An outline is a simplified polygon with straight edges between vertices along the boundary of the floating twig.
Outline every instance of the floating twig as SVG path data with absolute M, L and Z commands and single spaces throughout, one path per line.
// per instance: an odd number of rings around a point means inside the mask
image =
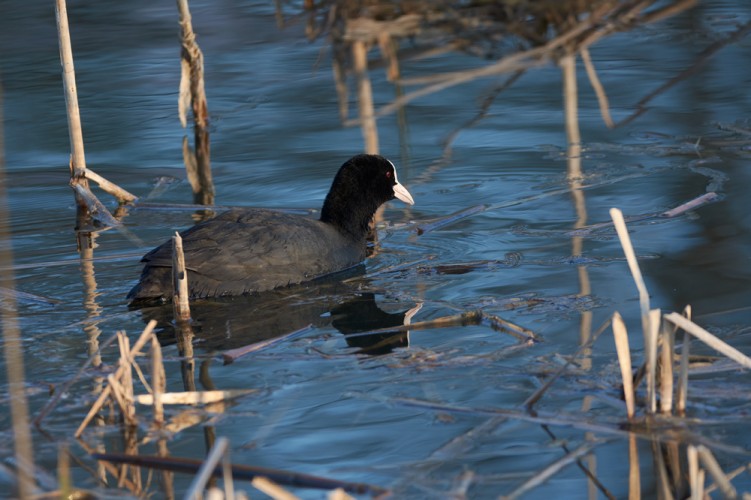
M 172 392 L 162 393 L 160 397 L 162 405 L 186 405 L 211 404 L 225 401 L 258 392 L 258 389 L 241 389 L 237 390 L 220 390 L 202 391 Z M 154 394 L 143 394 L 134 396 L 135 402 L 144 405 L 153 405 L 155 400 Z

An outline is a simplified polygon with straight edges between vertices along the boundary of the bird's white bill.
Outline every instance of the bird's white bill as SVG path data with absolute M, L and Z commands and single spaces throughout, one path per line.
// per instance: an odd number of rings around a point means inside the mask
M 414 205 L 414 200 L 409 192 L 404 186 L 397 182 L 393 187 L 394 194 L 396 198 L 410 205 Z

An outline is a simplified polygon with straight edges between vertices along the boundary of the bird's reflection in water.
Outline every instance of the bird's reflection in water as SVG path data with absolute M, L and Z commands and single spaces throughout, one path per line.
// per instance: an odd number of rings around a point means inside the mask
M 403 329 L 390 332 L 381 330 L 407 324 L 419 307 L 391 314 L 378 307 L 375 294 L 358 292 L 352 287 L 340 282 L 307 286 L 301 286 L 249 296 L 231 297 L 191 302 L 193 345 L 207 351 L 228 350 L 280 337 L 310 325 L 320 328 L 330 325 L 343 333 L 349 346 L 359 348 L 355 352 L 359 354 L 378 355 L 389 353 L 396 348 L 409 346 L 408 332 Z M 164 346 L 176 341 L 176 329 L 173 319 L 172 304 L 140 309 L 144 321 L 157 320 L 159 340 Z M 380 331 L 371 335 L 353 335 L 378 329 Z

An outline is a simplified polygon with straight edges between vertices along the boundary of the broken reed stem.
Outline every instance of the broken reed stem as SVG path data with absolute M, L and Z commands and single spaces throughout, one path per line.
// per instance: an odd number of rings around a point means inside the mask
M 223 456 L 228 453 L 229 445 L 228 439 L 224 437 L 220 437 L 216 441 L 201 466 L 187 490 L 185 494 L 185 498 L 192 499 L 203 498 L 203 493 L 209 480 L 213 475 L 215 470 Z
M 131 203 L 135 201 L 137 197 L 119 186 L 109 181 L 92 170 L 87 168 L 85 171 L 86 178 L 95 181 L 102 190 L 114 196 L 119 203 Z
M 161 347 L 155 335 L 151 339 L 151 354 L 152 368 L 151 372 L 152 376 L 151 384 L 153 397 L 153 403 L 154 421 L 159 427 L 164 421 L 164 410 L 162 402 L 162 397 L 165 387 L 165 372 L 163 362 Z
M 120 349 L 120 365 L 123 369 L 119 382 L 111 373 L 108 379 L 110 384 L 114 385 L 113 392 L 118 398 L 126 425 L 135 426 L 136 424 L 132 369 L 132 362 L 133 358 L 130 347 L 130 341 L 124 331 L 118 332 L 118 342 Z
M 190 317 L 190 308 L 188 298 L 188 289 L 187 274 L 183 250 L 182 239 L 179 233 L 176 232 L 173 238 L 172 270 L 173 272 L 173 306 L 175 319 L 178 321 L 187 321 Z
M 674 346 L 675 332 L 676 328 L 668 326 L 666 322 L 661 322 L 660 335 L 661 339 L 660 362 L 660 411 L 664 414 L 671 414 L 673 407 L 673 400 L 674 378 L 673 368 L 674 360 Z
M 612 326 L 623 385 L 623 389 L 628 419 L 632 419 L 635 414 L 635 400 L 633 382 L 632 365 L 627 331 L 621 315 L 615 311 L 612 321 Z
M 66 104 L 71 152 L 71 177 L 86 185 L 85 174 L 86 166 L 81 122 L 77 94 L 75 75 L 66 4 L 65 0 L 55 0 L 60 54 L 63 76 L 63 82 Z
M 104 389 L 74 434 L 74 438 L 79 438 L 83 431 L 92 419 L 99 411 L 108 397 L 113 393 L 113 388 L 109 383 Z M 151 320 L 145 328 L 130 351 L 131 356 L 136 356 L 150 338 L 157 323 L 157 320 Z M 115 373 L 111 375 L 116 382 L 122 376 L 122 373 L 127 369 L 123 366 L 119 365 Z
M 751 368 L 751 358 L 742 353 L 699 326 L 677 313 L 674 312 L 664 315 L 664 318 L 700 340 L 712 348 L 746 368 Z
M 610 213 L 622 247 L 639 294 L 640 306 L 643 331 L 646 339 L 648 328 L 650 306 L 649 301 L 649 295 L 642 275 L 636 257 L 621 210 L 615 208 L 611 208 Z

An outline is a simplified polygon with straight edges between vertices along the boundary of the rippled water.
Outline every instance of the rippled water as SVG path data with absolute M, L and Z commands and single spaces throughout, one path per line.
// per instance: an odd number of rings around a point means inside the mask
M 559 68 L 530 71 L 494 101 L 486 117 L 467 129 L 460 126 L 477 115 L 481 101 L 500 81 L 481 80 L 420 99 L 407 107 L 402 124 L 394 115 L 379 120 L 381 153 L 392 158 L 416 205 L 389 204 L 378 253 L 342 285 L 300 290 L 262 304 L 244 299 L 210 304 L 197 320 L 194 344 L 204 376 L 197 385 L 227 389 L 260 388 L 205 424 L 178 433 L 168 444 L 172 455 L 203 458 L 207 431 L 231 439 L 233 461 L 383 485 L 411 498 L 444 497 L 468 470 L 476 474 L 470 497 L 503 495 L 563 455 L 561 440 L 575 448 L 593 436 L 572 425 L 554 425 L 554 440 L 534 421 L 507 419 L 458 452 L 443 447 L 491 418 L 479 410 L 516 410 L 580 345 L 580 333 L 594 330 L 617 309 L 625 318 L 638 354 L 641 345 L 637 292 L 612 229 L 586 234 L 581 255 L 573 255 L 571 234 L 578 217 L 568 186 Z M 719 51 L 700 71 L 650 102 L 648 112 L 624 128 L 607 130 L 583 69 L 578 72 L 587 224 L 607 222 L 611 206 L 631 215 L 658 213 L 715 189 L 723 200 L 677 218 L 653 218 L 629 225 L 654 306 L 676 311 L 691 303 L 697 321 L 743 352 L 750 353 L 751 223 L 748 210 L 751 97 L 751 42 L 746 38 Z M 0 76 L 4 90 L 5 174 L 17 290 L 19 313 L 32 418 L 49 399 L 49 389 L 70 380 L 87 357 L 93 337 L 103 340 L 122 328 L 134 339 L 148 318 L 164 311 L 129 311 L 124 297 L 140 274 L 139 256 L 193 221 L 191 211 L 135 209 L 124 219 L 125 229 L 98 233 L 93 266 L 97 295 L 92 303 L 76 243 L 74 197 L 67 186 L 68 140 L 53 9 L 47 2 L 0 3 Z M 206 84 L 212 121 L 212 161 L 219 205 L 318 209 L 339 164 L 363 148 L 360 129 L 341 127 L 326 41 L 308 42 L 291 6 L 286 27 L 277 28 L 273 7 L 265 2 L 193 2 L 194 27 L 205 56 Z M 88 167 L 141 197 L 149 195 L 159 179 L 174 180 L 148 199 L 157 203 L 190 203 L 192 196 L 184 172 L 176 107 L 179 70 L 176 12 L 172 4 L 71 2 L 69 8 Z M 601 41 L 591 51 L 617 121 L 628 116 L 641 98 L 692 64 L 705 47 L 747 22 L 751 12 L 745 2 L 710 1 L 674 19 Z M 540 403 L 540 412 L 574 414 L 589 404 L 591 421 L 614 425 L 626 412 L 610 406 L 618 397 L 619 374 L 609 330 L 582 364 L 571 370 Z M 698 426 L 694 431 L 716 445 L 723 467 L 748 463 L 747 396 L 722 390 L 743 376 L 732 372 L 698 379 L 692 414 L 705 419 L 722 416 L 723 426 Z M 485 324 L 416 330 L 395 337 L 379 357 L 362 354 L 347 318 L 375 318 L 379 307 L 388 328 L 402 323 L 404 312 L 422 303 L 413 323 L 481 309 L 531 330 L 544 341 L 530 346 Z M 37 462 L 53 472 L 59 442 L 68 442 L 77 458 L 72 475 L 76 486 L 98 488 L 91 460 L 71 436 L 89 408 L 98 372 L 88 371 L 43 423 L 47 434 L 34 434 Z M 604 432 L 590 457 L 599 478 L 617 498 L 627 494 L 627 441 Z M 302 335 L 224 366 L 210 354 L 310 325 Z M 571 466 L 529 494 L 581 498 L 588 489 L 586 476 Z M 475 66 L 479 61 L 458 54 L 402 66 L 408 77 Z M 167 319 L 162 318 L 169 391 L 183 389 L 179 355 Z M 481 204 L 483 211 L 419 235 L 415 226 Z M 377 106 L 388 103 L 396 94 L 381 70 L 371 71 Z M 7 411 L 0 414 L 2 458 L 11 456 L 13 436 Z M 654 491 L 649 442 L 643 441 L 643 491 Z M 450 155 L 444 163 L 442 141 L 454 133 Z M 191 478 L 176 476 L 176 491 L 184 491 Z M 751 489 L 747 473 L 736 480 L 740 490 Z M 112 347 L 103 354 L 106 364 L 117 359 Z M 441 406 L 433 408 L 413 404 L 412 398 Z M 582 272 L 592 291 L 582 295 Z M 474 408 L 465 414 L 445 407 Z M 7 408 L 7 383 L 0 396 Z M 98 442 L 93 430 L 83 441 Z M 120 450 L 112 438 L 107 451 Z

